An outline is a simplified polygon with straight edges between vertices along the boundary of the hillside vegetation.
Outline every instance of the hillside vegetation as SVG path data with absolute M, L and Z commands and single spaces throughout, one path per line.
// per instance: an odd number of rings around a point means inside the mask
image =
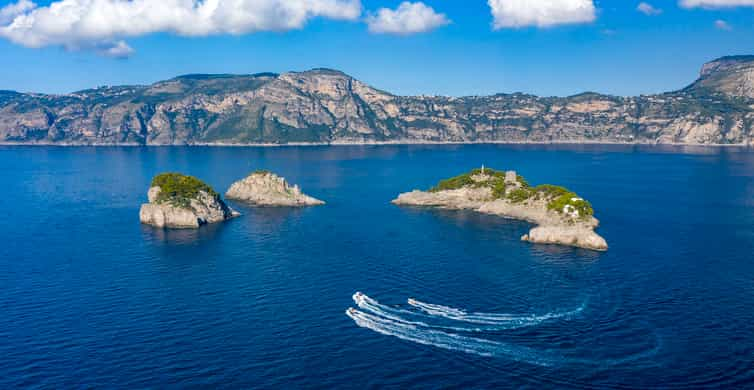
M 613 96 L 590 92 L 567 97 L 542 97 L 521 93 L 460 97 L 434 96 L 397 96 L 370 86 L 339 71 L 324 69 L 279 74 L 265 73 L 246 75 L 187 75 L 145 86 L 108 86 L 62 95 L 32 94 L 0 91 L 0 143 L 180 145 L 193 144 L 244 144 L 414 142 L 602 142 L 621 143 L 754 144 L 754 57 L 723 57 L 704 65 L 698 80 L 685 89 L 661 94 L 630 97 Z
M 436 192 L 469 188 L 490 188 L 493 199 L 503 199 L 516 204 L 525 203 L 533 201 L 545 201 L 548 209 L 556 212 L 577 215 L 581 218 L 588 218 L 594 215 L 594 211 L 590 203 L 572 191 L 560 186 L 548 184 L 544 184 L 533 187 L 522 176 L 516 175 L 515 181 L 506 181 L 506 172 L 487 168 L 474 170 L 439 182 L 436 186 L 432 187 L 428 192 Z

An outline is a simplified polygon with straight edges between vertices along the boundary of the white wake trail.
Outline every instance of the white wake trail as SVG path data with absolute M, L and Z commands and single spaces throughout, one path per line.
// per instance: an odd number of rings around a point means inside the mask
M 430 304 L 410 299 L 408 304 L 422 311 L 418 312 L 385 305 L 357 291 L 352 297 L 362 311 L 350 308 L 346 313 L 359 326 L 376 332 L 425 345 L 490 357 L 505 357 L 515 360 L 545 366 L 560 364 L 577 364 L 604 368 L 624 364 L 656 355 L 661 348 L 661 343 L 659 339 L 651 349 L 622 358 L 593 360 L 573 357 L 567 357 L 526 347 L 520 347 L 490 340 L 471 337 L 445 331 L 472 332 L 481 332 L 515 328 L 533 325 L 549 319 L 570 317 L 583 311 L 587 301 L 575 310 L 568 312 L 552 313 L 536 316 L 528 316 L 494 313 L 469 313 L 464 310 L 435 304 Z M 468 323 L 474 325 L 462 326 L 452 326 L 435 323 L 439 320 L 448 320 Z
M 432 318 L 421 313 L 413 312 L 392 307 L 381 304 L 377 301 L 365 295 L 358 293 L 354 295 L 354 300 L 357 306 L 378 316 L 386 318 L 403 324 L 431 328 L 468 332 L 473 331 L 478 332 L 492 330 L 488 328 L 480 328 L 458 327 L 435 324 L 429 324 L 416 318 L 426 318 L 431 320 Z M 413 318 L 408 319 L 404 317 Z
M 366 313 L 355 309 L 350 309 L 345 312 L 358 326 L 369 329 L 382 334 L 399 338 L 404 340 L 445 349 L 459 351 L 489 357 L 504 357 L 523 362 L 544 366 L 551 366 L 562 359 L 545 355 L 545 353 L 523 347 L 516 347 L 503 343 L 453 334 L 425 328 L 419 325 Z
M 535 325 L 548 320 L 566 318 L 570 318 L 582 312 L 586 305 L 586 301 L 580 306 L 574 310 L 565 312 L 555 312 L 538 315 L 520 315 L 497 313 L 469 313 L 465 310 L 441 305 L 425 303 L 414 299 L 408 299 L 408 304 L 430 315 L 447 319 L 478 324 L 494 325 L 503 324 L 523 326 L 528 326 Z
M 417 325 L 441 329 L 468 332 L 479 332 L 514 329 L 538 325 L 545 321 L 564 318 L 569 318 L 578 314 L 584 309 L 586 301 L 577 309 L 567 312 L 557 312 L 540 315 L 522 315 L 487 313 L 468 313 L 464 310 L 440 305 L 424 303 L 410 298 L 407 303 L 420 311 L 406 310 L 381 304 L 376 300 L 362 293 L 358 292 L 353 295 L 353 299 L 357 306 L 374 314 L 399 321 L 410 321 Z M 439 320 L 448 320 L 469 324 L 467 325 L 437 323 Z
M 539 319 L 529 320 L 518 320 L 514 319 L 509 321 L 483 322 L 466 321 L 469 325 L 458 326 L 456 325 L 436 323 L 439 320 L 447 320 L 434 315 L 428 314 L 421 312 L 406 310 L 382 304 L 376 300 L 362 293 L 357 292 L 353 295 L 353 299 L 358 307 L 379 316 L 402 322 L 424 327 L 465 332 L 483 332 L 490 331 L 514 329 L 539 324 Z

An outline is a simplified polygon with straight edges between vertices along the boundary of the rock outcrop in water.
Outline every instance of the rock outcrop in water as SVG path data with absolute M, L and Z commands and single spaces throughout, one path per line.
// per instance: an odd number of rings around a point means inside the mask
M 206 224 L 221 222 L 240 215 L 225 204 L 216 192 L 210 187 L 194 177 L 173 173 L 159 175 L 154 178 L 148 192 L 149 203 L 141 205 L 140 217 L 141 223 L 163 228 L 197 228 Z
M 87 145 L 116 144 L 148 145 L 332 143 L 516 142 L 733 144 L 754 145 L 754 56 L 722 58 L 705 65 L 697 82 L 682 90 L 662 94 L 625 97 L 588 93 L 567 97 L 540 97 L 522 93 L 459 97 L 427 96 L 397 96 L 374 88 L 339 71 L 320 69 L 282 74 L 228 75 L 187 75 L 145 86 L 104 87 L 62 95 L 48 95 L 0 91 L 0 143 Z
M 466 209 L 530 222 L 539 225 L 530 230 L 529 234 L 523 236 L 522 240 L 534 243 L 564 245 L 602 251 L 607 250 L 608 246 L 605 240 L 594 231 L 600 222 L 593 216 L 593 210 L 590 203 L 572 192 L 562 187 L 547 185 L 531 187 L 524 178 L 511 171 L 503 172 L 482 168 L 453 178 L 441 181 L 437 186 L 427 191 L 417 191 L 401 194 L 392 202 L 397 205 L 433 207 L 452 209 Z
M 283 178 L 273 173 L 266 171 L 257 171 L 245 178 L 234 183 L 225 194 L 226 198 L 245 202 L 256 206 L 271 207 L 299 207 L 323 205 L 324 202 L 302 193 L 301 189 L 296 185 L 292 186 Z

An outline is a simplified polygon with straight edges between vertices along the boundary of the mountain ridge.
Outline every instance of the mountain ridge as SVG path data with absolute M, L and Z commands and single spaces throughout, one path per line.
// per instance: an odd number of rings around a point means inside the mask
M 338 70 L 319 68 L 301 72 L 243 74 L 188 74 L 142 86 L 107 86 L 60 95 L 53 95 L 0 91 L 0 143 L 16 144 L 116 145 L 269 144 L 308 143 L 411 143 L 516 142 L 725 144 L 754 145 L 754 56 L 728 56 L 704 64 L 697 80 L 680 90 L 652 95 L 618 96 L 587 92 L 567 97 L 543 97 L 522 93 L 459 97 L 441 96 L 400 96 L 375 88 Z

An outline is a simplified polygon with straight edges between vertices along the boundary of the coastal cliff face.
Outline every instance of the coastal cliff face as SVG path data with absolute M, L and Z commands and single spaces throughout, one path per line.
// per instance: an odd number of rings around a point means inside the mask
M 754 61 L 753 57 L 726 57 L 704 65 L 699 80 L 683 90 L 663 94 L 634 97 L 621 97 L 589 93 L 568 97 L 539 97 L 520 93 L 470 97 L 396 96 L 374 88 L 338 71 L 321 69 L 298 73 L 242 75 L 188 75 L 146 86 L 105 87 L 63 95 L 26 94 L 0 90 L 0 143 L 178 145 L 199 144 L 371 143 L 378 142 L 602 142 L 754 145 Z
M 594 231 L 600 222 L 593 216 L 592 207 L 588 202 L 562 187 L 547 185 L 532 187 L 521 177 L 510 171 L 505 173 L 483 169 L 442 181 L 438 186 L 427 191 L 416 190 L 399 195 L 392 203 L 402 206 L 434 207 L 461 210 L 470 210 L 529 222 L 538 225 L 520 239 L 524 241 L 542 244 L 557 244 L 601 251 L 608 250 L 607 242 Z
M 140 219 L 141 223 L 161 228 L 194 229 L 206 224 L 221 222 L 240 215 L 225 204 L 214 191 L 203 183 L 192 177 L 175 174 L 165 174 L 156 177 L 148 192 L 149 203 L 143 204 L 140 210 Z
M 710 92 L 720 92 L 727 95 L 745 98 L 754 98 L 754 56 L 732 56 L 722 58 L 704 65 L 700 74 L 700 78 L 688 89 L 695 90 L 700 90 Z
M 268 207 L 299 207 L 323 205 L 323 201 L 314 198 L 303 193 L 298 186 L 291 186 L 285 179 L 267 171 L 258 171 L 241 180 L 234 183 L 226 193 L 226 198 L 240 201 L 257 206 Z

